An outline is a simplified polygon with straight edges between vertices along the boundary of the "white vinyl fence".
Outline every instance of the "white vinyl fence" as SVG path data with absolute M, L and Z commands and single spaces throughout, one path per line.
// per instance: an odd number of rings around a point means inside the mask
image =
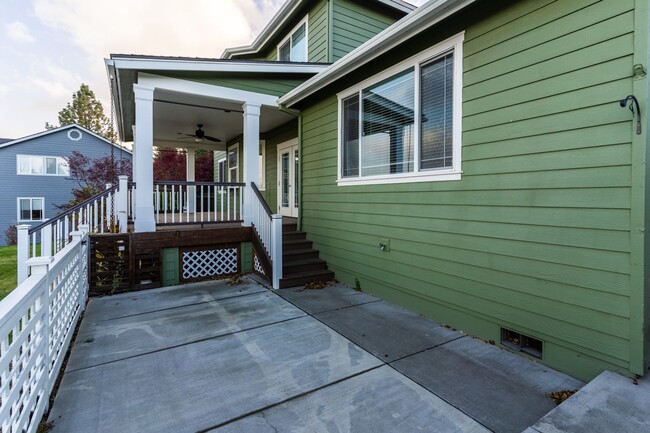
M 53 257 L 35 257 L 28 260 L 31 275 L 0 302 L 0 432 L 5 433 L 35 433 L 41 418 L 48 408 L 49 398 L 87 299 L 88 289 L 88 226 L 80 226 L 81 231 L 70 232 L 71 241 Z

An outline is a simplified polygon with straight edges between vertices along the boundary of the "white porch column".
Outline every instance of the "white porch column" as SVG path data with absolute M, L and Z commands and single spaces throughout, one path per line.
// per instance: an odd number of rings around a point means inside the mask
M 186 182 L 195 182 L 195 168 L 196 150 L 192 149 L 186 148 Z M 190 186 L 187 190 L 188 195 L 187 198 L 187 205 L 189 213 L 194 213 L 195 211 L 196 187 Z
M 253 193 L 251 183 L 258 181 L 259 161 L 260 123 L 260 118 L 261 106 L 249 103 L 243 105 L 244 114 L 243 137 L 243 181 L 245 182 L 244 193 L 243 216 L 244 225 L 250 226 L 252 221 L 252 199 Z
M 153 203 L 153 104 L 154 88 L 137 84 L 134 84 L 135 102 L 135 112 L 136 126 L 134 140 L 134 154 L 137 165 L 135 172 L 136 191 L 135 232 L 154 232 L 156 228 Z

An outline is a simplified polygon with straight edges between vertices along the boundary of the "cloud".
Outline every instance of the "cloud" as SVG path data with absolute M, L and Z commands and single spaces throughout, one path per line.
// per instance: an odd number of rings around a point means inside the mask
M 225 48 L 250 43 L 259 29 L 271 17 L 270 9 L 279 7 L 280 0 L 189 0 L 181 2 L 174 0 L 115 0 L 105 3 L 107 7 L 97 7 L 98 2 L 71 0 L 36 0 L 34 4 L 36 16 L 46 25 L 68 32 L 77 46 L 100 61 L 111 53 L 164 55 L 198 57 L 218 57 Z
M 28 27 L 23 23 L 19 21 L 15 21 L 11 23 L 5 25 L 7 36 L 12 40 L 16 42 L 23 43 L 31 43 L 35 41 L 34 37 L 32 36 Z

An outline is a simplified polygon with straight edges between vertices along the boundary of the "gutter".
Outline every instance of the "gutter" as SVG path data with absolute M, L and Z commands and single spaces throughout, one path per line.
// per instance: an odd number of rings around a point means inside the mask
M 475 2 L 475 0 L 432 0 L 411 14 L 407 16 L 357 48 L 317 75 L 313 77 L 280 98 L 279 103 L 287 107 L 291 107 L 311 95 L 333 83 L 346 74 L 373 60 L 407 40 L 449 17 Z

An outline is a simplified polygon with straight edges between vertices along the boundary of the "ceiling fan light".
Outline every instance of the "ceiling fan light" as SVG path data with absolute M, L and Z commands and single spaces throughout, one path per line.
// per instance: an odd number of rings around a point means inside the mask
M 196 143 L 200 143 L 203 142 L 203 138 L 195 137 L 194 140 Z

